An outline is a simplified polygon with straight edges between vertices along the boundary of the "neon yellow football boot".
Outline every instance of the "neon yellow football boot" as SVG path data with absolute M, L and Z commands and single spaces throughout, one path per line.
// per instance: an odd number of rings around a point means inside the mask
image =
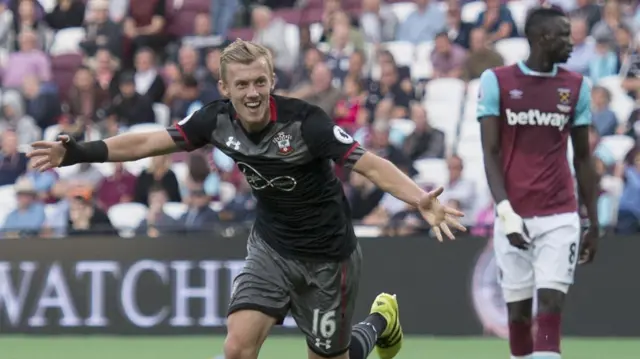
M 379 337 L 376 343 L 376 350 L 380 358 L 381 359 L 391 359 L 395 357 L 401 349 L 403 340 L 403 333 L 399 318 L 399 312 L 398 303 L 395 295 L 384 293 L 380 293 L 375 299 L 371 308 L 371 314 L 375 313 L 379 314 L 385 318 L 387 325 L 384 331 Z

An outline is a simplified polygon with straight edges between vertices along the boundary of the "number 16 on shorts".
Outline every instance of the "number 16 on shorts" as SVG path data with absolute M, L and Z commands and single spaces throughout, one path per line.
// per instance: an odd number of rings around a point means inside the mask
M 312 334 L 315 338 L 315 345 L 326 350 L 331 349 L 331 339 L 337 331 L 336 319 L 336 311 L 333 310 L 322 313 L 319 309 L 313 309 Z

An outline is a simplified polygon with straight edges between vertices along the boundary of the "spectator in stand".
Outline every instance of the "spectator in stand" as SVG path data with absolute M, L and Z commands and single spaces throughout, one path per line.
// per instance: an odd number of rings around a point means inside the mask
M 504 60 L 500 54 L 487 43 L 487 34 L 484 28 L 479 27 L 472 30 L 470 37 L 470 50 L 463 66 L 463 73 L 462 77 L 465 81 L 469 81 L 480 78 L 481 75 L 485 70 L 504 65 Z
M 390 126 L 386 120 L 378 118 L 371 127 L 371 132 L 367 148 L 375 154 L 388 160 L 397 165 L 401 164 L 407 168 L 407 172 L 412 178 L 417 172 L 412 165 L 412 161 L 404 154 L 402 150 L 397 147 L 390 142 Z
M 142 204 L 149 205 L 148 196 L 150 188 L 155 184 L 157 184 L 164 188 L 170 202 L 182 202 L 181 198 L 179 186 L 175 173 L 170 169 L 171 163 L 171 157 L 167 155 L 152 157 L 149 167 L 142 172 L 137 179 L 134 194 L 134 201 Z
M 81 0 L 57 0 L 53 11 L 45 15 L 44 19 L 50 28 L 56 31 L 68 28 L 79 27 L 83 25 L 85 14 L 85 3 Z
M 159 54 L 163 52 L 164 47 L 169 43 L 170 38 L 166 33 L 166 27 L 165 10 L 166 4 L 165 0 L 147 0 L 143 1 L 131 1 L 129 5 L 127 17 L 125 18 L 123 26 L 124 33 L 129 43 L 129 52 L 124 64 L 129 65 L 133 55 L 140 48 L 147 47 L 151 48 Z
M 593 124 L 600 136 L 614 135 L 618 127 L 618 120 L 614 112 L 610 109 L 611 95 L 609 91 L 604 87 L 598 86 L 594 86 L 591 93 L 592 113 L 592 120 Z
M 614 50 L 610 41 L 599 39 L 601 40 L 596 40 L 595 48 L 595 52 L 591 55 L 591 59 L 588 70 L 589 76 L 592 82 L 596 82 L 601 78 L 617 74 L 620 66 L 618 56 Z
M 380 202 L 385 193 L 377 187 L 367 178 L 355 172 L 351 172 L 349 182 L 350 191 L 348 193 L 349 203 L 350 203 L 352 219 L 357 220 L 362 220 L 374 211 Z
M 615 48 L 619 57 L 624 57 L 628 53 L 634 49 L 634 39 L 635 33 L 634 29 L 624 25 L 621 25 L 616 29 L 615 34 L 615 43 L 609 43 L 610 47 Z
M 462 176 L 464 167 L 462 159 L 456 155 L 454 155 L 447 159 L 448 175 L 448 183 L 444 186 L 446 192 L 441 197 L 442 202 L 459 209 L 465 213 L 471 214 L 475 208 L 476 202 L 476 185 L 472 180 L 463 178 Z M 473 218 L 470 216 L 462 221 L 469 225 L 473 225 Z
M 285 40 L 286 36 L 286 22 L 280 18 L 274 18 L 271 10 L 265 6 L 257 6 L 252 11 L 252 26 L 255 31 L 253 41 L 269 48 L 272 49 L 274 66 L 285 71 L 291 71 L 295 63 L 295 59 L 292 55 Z
M 30 75 L 24 79 L 22 87 L 22 94 L 25 100 L 26 114 L 34 119 L 35 123 L 43 130 L 48 127 L 55 124 L 61 114 L 61 104 L 57 93 L 49 90 L 45 90 L 37 77 Z
M 188 210 L 181 217 L 179 221 L 184 227 L 187 232 L 206 232 L 214 230 L 214 225 L 219 222 L 218 214 L 209 207 L 211 199 L 201 186 L 193 185 L 189 192 L 187 199 Z
M 433 78 L 460 78 L 463 73 L 463 68 L 467 55 L 465 49 L 459 45 L 451 42 L 446 32 L 442 32 L 435 36 L 434 48 L 430 56 L 433 67 Z
M 83 25 L 86 35 L 80 46 L 84 51 L 86 55 L 91 57 L 95 56 L 99 48 L 105 48 L 120 59 L 122 52 L 122 31 L 119 25 L 109 18 L 109 0 L 89 0 L 89 10 L 88 15 Z
M 93 202 L 93 198 L 91 189 L 83 188 L 74 188 L 69 195 L 70 198 L 69 203 L 67 229 L 67 236 L 83 236 L 106 235 L 114 235 L 117 233 L 105 212 L 96 206 Z
M 91 125 L 98 120 L 98 111 L 106 109 L 110 102 L 109 93 L 97 84 L 93 73 L 88 67 L 82 66 L 76 72 L 74 76 L 73 83 L 69 91 L 67 106 L 69 119 L 67 132 L 74 133 L 79 133 L 83 131 L 85 126 Z
M 182 85 L 181 90 L 171 107 L 171 116 L 173 121 L 179 121 L 196 111 L 206 104 L 212 96 L 201 91 L 199 82 L 192 76 L 188 75 L 184 75 L 181 82 Z
M 301 97 L 304 100 L 321 108 L 330 116 L 334 116 L 334 112 L 338 101 L 341 95 L 341 91 L 332 85 L 332 74 L 328 67 L 324 64 L 319 64 L 315 66 L 311 75 L 311 84 L 308 90 L 308 92 Z
M 40 139 L 42 135 L 42 131 L 35 122 L 33 118 L 29 116 L 25 113 L 25 108 L 23 99 L 19 92 L 11 90 L 6 92 L 1 96 L 2 102 L 2 106 L 0 114 L 0 132 L 14 130 L 17 135 L 18 145 L 27 145 Z
M 226 37 L 228 30 L 232 25 L 234 21 L 234 18 L 240 6 L 239 0 L 211 0 L 210 11 L 212 28 L 211 29 L 213 34 Z
M 603 39 L 611 41 L 615 39 L 615 32 L 620 26 L 624 26 L 628 28 L 633 28 L 631 21 L 623 15 L 620 5 L 617 1 L 608 1 L 605 5 L 603 9 L 602 19 L 593 27 L 591 34 L 596 40 Z
M 568 69 L 585 75 L 589 75 L 589 65 L 595 53 L 595 42 L 587 40 L 588 32 L 588 24 L 583 18 L 575 18 L 571 20 L 571 36 L 573 43 L 573 50 L 571 55 L 565 66 Z
M 396 36 L 396 40 L 401 41 L 406 41 L 417 44 L 434 40 L 436 34 L 444 30 L 446 26 L 446 17 L 436 2 L 431 0 L 416 0 L 417 9 L 406 18 L 399 26 Z
M 131 73 L 124 73 L 119 77 L 120 83 L 119 91 L 121 93 L 113 99 L 112 104 L 107 111 L 107 126 L 109 135 L 113 135 L 134 125 L 142 123 L 155 123 L 155 113 L 154 113 L 151 100 L 147 97 L 136 92 L 135 76 Z
M 44 172 L 34 169 L 34 160 L 30 159 L 27 165 L 27 169 L 23 177 L 29 179 L 33 184 L 35 190 L 39 199 L 43 201 L 49 201 L 51 198 L 51 192 L 53 187 L 58 179 L 58 177 L 55 170 L 51 169 Z
M 0 132 L 1 137 L 0 148 L 0 186 L 13 184 L 19 177 L 25 173 L 28 161 L 25 154 L 18 151 L 18 143 L 17 134 L 12 130 L 4 130 Z
M 107 48 L 100 48 L 96 53 L 95 57 L 87 60 L 87 65 L 94 73 L 95 80 L 99 88 L 109 94 L 109 98 L 112 98 L 119 94 L 119 82 L 118 78 L 120 74 L 120 61 L 112 55 L 112 54 Z
M 370 79 L 368 79 L 365 67 L 366 63 L 366 59 L 365 54 L 361 51 L 354 51 L 349 58 L 348 70 L 345 77 L 350 77 L 358 80 L 363 89 L 368 88 Z
M 235 196 L 229 203 L 225 204 L 224 209 L 219 213 L 219 217 L 222 221 L 233 222 L 252 222 L 255 220 L 256 212 L 256 201 L 252 194 L 251 188 L 243 176 L 239 182 Z
M 354 25 L 352 20 L 348 13 L 343 11 L 337 11 L 333 16 L 330 32 L 326 33 L 325 37 L 323 42 L 328 42 L 329 46 L 334 46 L 332 36 L 333 31 L 336 26 L 343 26 L 349 29 L 349 41 L 353 46 L 355 50 L 362 51 L 365 49 L 365 43 L 364 36 L 359 27 L 355 26 Z
M 13 47 L 11 35 L 12 35 L 12 24 L 13 14 L 10 9 L 7 8 L 5 4 L 0 3 L 0 48 L 9 50 Z
M 20 33 L 19 40 L 19 51 L 10 53 L 8 58 L 2 69 L 2 87 L 7 88 L 20 88 L 24 78 L 28 75 L 34 75 L 42 82 L 48 82 L 52 78 L 50 61 L 46 54 L 38 48 L 38 40 L 36 35 L 33 31 L 25 30 Z
M 596 2 L 596 0 L 576 0 L 577 8 L 572 11 L 570 15 L 573 17 L 579 17 L 587 20 L 588 31 L 590 34 L 593 28 L 601 19 L 601 7 Z
M 104 178 L 97 187 L 96 191 L 97 195 L 97 203 L 99 207 L 105 211 L 107 211 L 114 205 L 121 203 L 128 203 L 133 201 L 136 181 L 136 177 L 127 171 L 124 167 L 122 163 L 113 163 L 114 171 L 112 175 Z
M 316 66 L 324 61 L 324 54 L 318 49 L 314 47 L 311 47 L 304 52 L 304 61 L 302 65 L 295 70 L 292 76 L 290 90 L 287 96 L 296 97 L 300 97 L 300 91 L 304 91 L 304 89 L 308 87 L 311 80 L 311 73 Z
M 339 86 L 341 85 L 348 71 L 349 65 L 349 58 L 355 49 L 349 38 L 349 26 L 342 24 L 335 24 L 331 36 L 330 47 L 326 55 L 325 63 L 332 72 L 334 85 Z
M 201 67 L 198 53 L 193 47 L 184 45 L 179 49 L 178 58 L 178 63 L 181 75 L 189 75 L 199 80 L 203 79 L 206 75 L 206 69 Z
M 640 201 L 638 200 L 640 197 L 640 151 L 636 148 L 629 152 L 625 161 L 626 165 L 623 173 L 624 187 L 620 201 L 618 216 L 617 233 L 624 234 L 632 234 L 640 231 Z
M 8 214 L 0 230 L 0 238 L 18 238 L 31 237 L 38 234 L 45 221 L 45 214 L 44 207 L 37 197 L 37 193 L 32 182 L 26 178 L 19 178 L 14 187 L 16 193 L 17 203 L 17 208 Z
M 180 227 L 180 222 L 165 213 L 163 208 L 165 203 L 167 203 L 167 194 L 165 189 L 161 185 L 155 184 L 149 188 L 148 196 L 149 202 L 149 208 L 146 217 L 139 225 L 136 232 L 141 235 L 147 235 L 148 237 L 155 238 L 159 237 L 165 234 L 169 234 L 177 232 Z
M 163 99 L 166 88 L 163 78 L 157 71 L 155 53 L 150 48 L 142 48 L 136 53 L 135 60 L 135 72 L 134 79 L 136 92 L 140 95 L 147 97 L 151 103 L 160 103 Z
M 383 5 L 380 3 L 384 0 L 362 0 L 362 11 L 359 20 L 361 29 L 367 43 L 379 44 L 383 42 L 394 41 L 396 37 L 396 32 L 398 25 L 398 20 L 390 6 Z
M 188 46 L 194 48 L 199 54 L 200 63 L 204 60 L 207 54 L 210 50 L 224 46 L 228 41 L 225 37 L 217 35 L 212 35 L 211 29 L 211 25 L 209 17 L 207 14 L 201 13 L 195 16 L 193 34 L 182 38 L 180 43 L 184 46 Z
M 335 111 L 335 120 L 336 124 L 346 130 L 350 133 L 354 133 L 356 129 L 366 125 L 367 121 L 363 108 L 365 99 L 361 83 L 358 78 L 348 77 L 344 81 L 344 95 L 337 103 Z
M 455 43 L 467 49 L 470 47 L 470 39 L 471 31 L 475 25 L 463 21 L 461 17 L 461 10 L 459 2 L 456 0 L 447 0 L 448 7 L 447 10 L 447 24 L 446 28 L 450 39 Z
M 42 8 L 36 0 L 15 0 L 11 6 L 14 15 L 13 20 L 13 25 L 12 38 L 19 41 L 11 45 L 10 51 L 11 50 L 22 47 L 19 40 L 24 32 L 32 32 L 35 38 L 33 47 L 39 50 L 44 50 L 48 48 L 48 38 L 51 32 L 51 31 L 42 20 Z
M 211 95 L 210 101 L 214 101 L 220 99 L 222 96 L 219 89 L 220 58 L 222 50 L 218 48 L 214 48 L 209 51 L 206 57 L 206 67 L 208 71 L 203 80 L 203 91 Z
M 333 25 L 335 15 L 342 11 L 341 0 L 324 0 L 323 3 L 322 22 L 322 26 L 323 32 L 318 42 L 327 42 L 330 37 Z
M 476 27 L 482 27 L 488 32 L 488 40 L 492 43 L 502 39 L 518 36 L 517 27 L 510 11 L 505 4 L 501 4 L 500 0 L 485 0 L 487 9 L 480 13 L 476 22 Z
M 409 107 L 414 98 L 412 85 L 409 79 L 400 80 L 397 68 L 394 63 L 388 62 L 380 63 L 380 81 L 375 83 L 370 83 L 369 93 L 366 106 L 369 113 L 373 114 L 377 112 L 377 107 L 384 101 L 391 103 L 391 108 L 389 113 L 385 118 L 407 118 L 409 114 Z M 372 117 L 369 121 L 373 121 Z
M 411 119 L 415 125 L 413 132 L 404 140 L 403 149 L 404 154 L 412 161 L 425 158 L 444 158 L 446 149 L 445 140 L 445 136 L 443 132 L 430 126 L 428 121 L 426 109 L 420 103 L 414 103 L 411 107 Z
M 279 90 L 285 90 L 289 88 L 291 84 L 291 80 L 288 72 L 285 71 L 277 67 L 274 67 L 275 82 L 274 86 L 274 90 L 278 91 Z M 273 52 L 271 49 L 267 48 L 269 50 L 273 58 Z

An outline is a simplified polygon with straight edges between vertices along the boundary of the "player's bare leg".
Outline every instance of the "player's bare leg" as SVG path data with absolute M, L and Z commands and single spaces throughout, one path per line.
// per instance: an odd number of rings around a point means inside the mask
M 259 351 L 272 327 L 276 324 L 276 319 L 258 311 L 250 310 L 240 310 L 229 315 L 227 324 L 228 332 L 224 345 L 224 351 L 225 359 L 257 359 Z
M 561 358 L 560 351 L 561 323 L 561 314 L 564 302 L 565 294 L 561 291 L 553 289 L 542 288 L 537 291 L 538 306 L 537 319 L 536 317 L 537 330 L 534 342 L 534 350 L 533 359 L 557 359 Z
M 512 359 L 531 359 L 534 349 L 532 333 L 532 299 L 525 299 L 525 300 L 507 303 L 508 316 L 509 322 L 509 342 Z

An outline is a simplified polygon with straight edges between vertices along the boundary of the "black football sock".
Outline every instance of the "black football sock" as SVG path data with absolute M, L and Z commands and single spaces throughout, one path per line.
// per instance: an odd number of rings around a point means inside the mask
M 349 351 L 349 359 L 366 359 L 373 349 L 377 340 L 385 329 L 387 324 L 385 319 L 379 314 L 375 313 L 370 315 L 364 321 L 357 324 L 352 328 L 352 336 Z

